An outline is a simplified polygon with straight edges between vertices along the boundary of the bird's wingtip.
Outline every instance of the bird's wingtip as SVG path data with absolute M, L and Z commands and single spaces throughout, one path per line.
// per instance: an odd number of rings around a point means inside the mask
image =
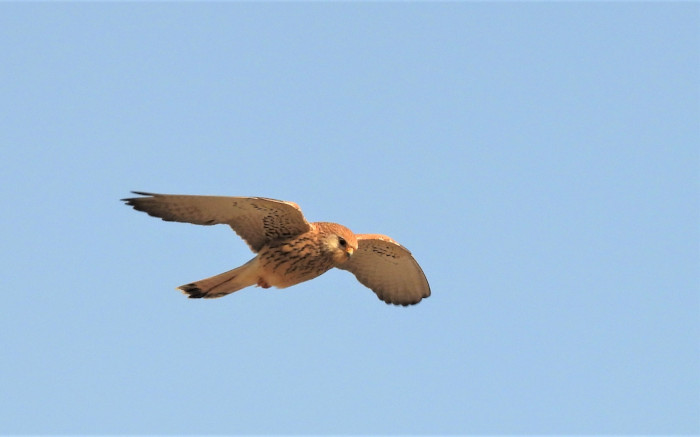
M 130 193 L 140 196 L 154 197 L 159 195 L 155 193 L 154 193 L 139 191 L 130 191 Z M 125 202 L 129 204 L 132 204 L 128 202 L 130 202 L 137 199 L 141 199 L 143 197 L 131 197 L 127 198 L 123 198 L 119 200 Z

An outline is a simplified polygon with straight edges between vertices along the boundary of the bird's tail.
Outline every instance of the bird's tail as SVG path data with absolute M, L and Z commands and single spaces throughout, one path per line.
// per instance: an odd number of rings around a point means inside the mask
M 242 266 L 215 276 L 204 279 L 177 287 L 190 298 L 217 298 L 232 293 L 241 289 L 258 283 L 256 263 L 257 258 L 255 258 Z

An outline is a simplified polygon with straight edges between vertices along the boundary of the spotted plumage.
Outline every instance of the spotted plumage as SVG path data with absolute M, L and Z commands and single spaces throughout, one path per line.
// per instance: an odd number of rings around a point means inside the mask
M 423 298 L 430 296 L 430 288 L 422 270 L 409 251 L 387 236 L 378 234 L 355 234 L 344 226 L 334 223 L 306 221 L 298 205 L 294 203 L 259 197 L 239 197 L 172 195 L 133 192 L 144 197 L 121 199 L 135 209 L 167 221 L 185 222 L 202 225 L 227 224 L 242 238 L 257 255 L 242 266 L 215 276 L 177 287 L 191 298 L 217 298 L 249 286 L 285 288 L 314 278 L 335 267 L 352 272 L 361 283 L 371 289 L 385 302 L 400 305 L 416 304 Z

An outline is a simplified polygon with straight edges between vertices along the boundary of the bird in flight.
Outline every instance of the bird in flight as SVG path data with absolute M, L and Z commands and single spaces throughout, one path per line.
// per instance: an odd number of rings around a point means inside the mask
M 286 288 L 317 277 L 334 267 L 352 272 L 358 281 L 375 292 L 385 303 L 405 306 L 415 304 L 431 294 L 428 282 L 420 266 L 409 251 L 388 236 L 377 234 L 355 234 L 348 228 L 339 224 L 324 222 L 308 222 L 304 217 L 299 206 L 292 202 L 259 197 L 236 197 L 157 194 L 133 191 L 138 197 L 122 199 L 128 206 L 164 220 L 204 225 L 227 224 L 242 238 L 257 256 L 241 266 L 215 276 L 177 287 L 191 298 L 218 298 L 249 286 Z

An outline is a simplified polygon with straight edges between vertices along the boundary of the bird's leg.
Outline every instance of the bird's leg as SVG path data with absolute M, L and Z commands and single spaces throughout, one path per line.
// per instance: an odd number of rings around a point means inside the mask
M 261 287 L 266 289 L 271 287 L 261 276 L 258 280 L 257 285 Z

